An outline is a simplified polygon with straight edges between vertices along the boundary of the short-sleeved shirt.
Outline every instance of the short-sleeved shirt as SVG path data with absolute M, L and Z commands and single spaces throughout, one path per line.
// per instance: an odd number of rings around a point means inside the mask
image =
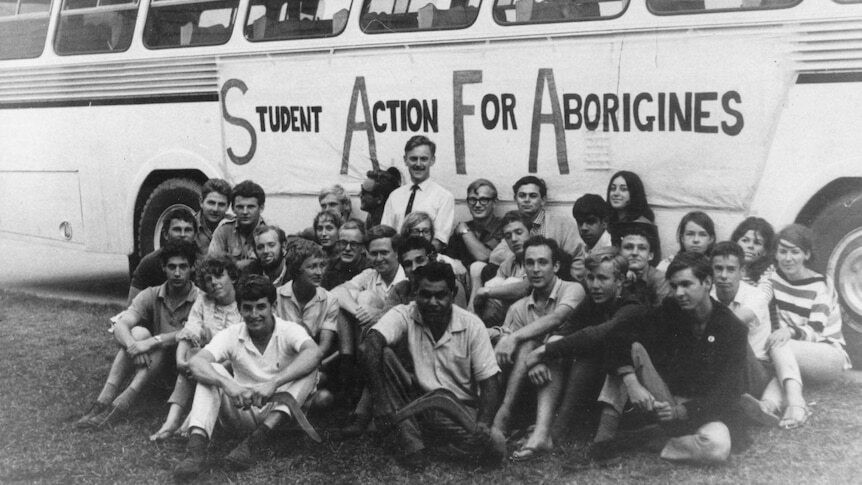
M 766 342 L 772 330 L 767 299 L 761 290 L 747 283 L 741 281 L 737 292 L 733 300 L 729 306 L 731 310 L 736 311 L 738 307 L 746 308 L 754 313 L 755 317 L 754 321 L 748 323 L 749 332 L 748 337 L 749 343 L 756 357 L 761 360 L 768 360 L 766 346 Z M 714 285 L 711 291 L 711 296 L 717 300 L 717 294 Z
M 407 279 L 402 267 L 398 265 L 396 274 L 390 284 L 387 284 L 376 269 L 370 268 L 363 271 L 349 281 L 361 291 L 365 291 L 370 292 L 379 298 L 381 302 L 385 302 L 394 288 L 396 284 Z
M 292 280 L 277 289 L 277 299 L 275 313 L 280 318 L 301 324 L 314 339 L 318 340 L 322 330 L 329 330 L 337 333 L 337 319 L 340 306 L 337 299 L 331 294 L 322 288 L 318 287 L 313 297 L 302 308 L 293 293 Z
M 555 240 L 560 248 L 570 259 L 570 274 L 577 279 L 582 279 L 586 272 L 585 268 L 586 246 L 581 238 L 574 219 L 554 215 L 542 209 L 536 215 L 533 221 L 533 225 L 529 232 L 531 236 L 540 235 Z M 495 262 L 504 253 L 506 257 L 511 256 L 511 252 L 504 240 L 492 253 L 491 262 Z
M 471 220 L 465 222 L 467 228 L 471 230 L 479 241 L 489 249 L 493 250 L 500 242 L 503 238 L 502 233 L 502 220 L 494 214 L 492 214 L 483 220 Z M 446 250 L 447 254 L 461 261 L 467 266 L 475 260 L 463 240 L 463 235 L 453 232 Z
M 547 303 L 543 308 L 537 305 L 534 296 L 534 292 L 512 304 L 507 313 L 503 327 L 503 333 L 511 333 L 530 324 L 539 318 L 552 313 L 557 307 L 566 306 L 573 310 L 580 304 L 584 297 L 583 287 L 578 283 L 564 281 L 557 277 Z
M 419 187 L 415 194 L 411 212 L 425 212 L 431 217 L 434 226 L 435 238 L 446 244 L 451 234 L 454 224 L 454 213 L 455 203 L 453 194 L 429 178 L 425 180 L 418 184 Z M 413 183 L 406 183 L 392 192 L 386 202 L 380 224 L 388 225 L 399 232 L 406 216 L 405 212 L 412 192 Z
M 130 287 L 140 290 L 147 288 L 162 285 L 166 280 L 166 276 L 160 260 L 161 249 L 157 249 L 142 258 L 132 275 Z
M 372 328 L 380 333 L 391 347 L 405 339 L 408 349 L 413 361 L 417 382 L 420 388 L 426 392 L 441 388 L 451 391 L 461 400 L 475 403 L 478 398 L 478 383 L 491 377 L 500 372 L 486 328 L 477 316 L 463 309 L 453 306 L 451 319 L 449 325 L 439 340 L 435 341 L 429 329 L 423 325 L 421 316 L 415 302 L 408 305 L 400 305 L 387 312 Z
M 515 278 L 526 279 L 526 272 L 523 265 L 523 262 L 518 260 L 515 254 L 510 253 L 509 255 L 498 268 L 497 277 L 505 279 L 510 278 Z
M 197 212 L 195 216 L 197 221 L 197 230 L 194 241 L 198 248 L 198 257 L 201 259 L 208 254 L 209 246 L 212 239 L 214 230 L 210 229 L 204 215 L 202 210 Z M 221 220 L 233 220 L 233 216 L 226 216 Z
M 198 296 L 199 290 L 193 284 L 185 299 L 181 300 L 174 308 L 170 306 L 166 297 L 166 283 L 159 286 L 146 288 L 135 297 L 127 311 L 139 319 L 138 325 L 148 328 L 155 334 L 168 333 L 179 331 L 183 327 Z
M 605 230 L 596 242 L 594 246 L 587 249 L 587 255 L 588 255 L 603 249 L 612 247 L 613 245 L 612 238 L 609 231 Z
M 189 340 L 197 346 L 202 346 L 209 342 L 215 334 L 227 327 L 242 322 L 243 320 L 235 301 L 225 305 L 220 305 L 212 298 L 202 291 L 198 291 L 198 296 L 192 307 L 185 325 L 177 336 L 177 340 Z
M 306 330 L 298 324 L 275 317 L 275 324 L 271 338 L 262 354 L 257 349 L 250 337 L 245 323 L 229 327 L 215 335 L 205 349 L 211 353 L 217 362 L 230 361 L 236 382 L 243 387 L 276 380 L 286 367 L 294 361 L 304 343 L 311 340 Z
M 257 258 L 254 248 L 254 239 L 251 230 L 247 235 L 242 233 L 237 230 L 237 224 L 235 220 L 223 220 L 213 233 L 208 252 L 209 255 L 227 255 L 231 257 L 236 261 L 255 259 Z M 257 226 L 265 225 L 264 219 L 260 216 Z

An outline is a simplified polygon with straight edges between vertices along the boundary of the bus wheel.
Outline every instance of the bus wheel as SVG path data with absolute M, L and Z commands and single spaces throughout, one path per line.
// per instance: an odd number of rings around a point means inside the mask
M 843 332 L 847 345 L 847 351 L 855 368 L 862 368 L 862 190 L 857 190 L 839 198 L 828 205 L 816 218 L 811 227 L 815 234 L 814 255 L 816 268 L 826 273 L 837 292 L 842 315 Z
M 183 209 L 193 214 L 197 212 L 200 206 L 200 199 L 201 185 L 194 181 L 189 179 L 168 179 L 160 184 L 153 190 L 142 208 L 139 219 L 137 239 L 138 243 L 138 256 L 142 257 L 160 247 L 164 241 L 162 235 L 163 226 L 168 222 L 164 219 L 170 211 L 178 208 Z

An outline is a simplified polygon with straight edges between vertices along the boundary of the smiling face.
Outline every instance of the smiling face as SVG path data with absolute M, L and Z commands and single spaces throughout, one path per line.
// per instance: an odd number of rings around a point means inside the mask
M 467 198 L 467 206 L 473 219 L 481 220 L 491 216 L 494 212 L 496 201 L 496 196 L 493 190 L 489 186 L 482 185 L 475 191 L 469 194 Z
M 745 257 L 745 262 L 748 263 L 756 260 L 766 254 L 766 249 L 764 240 L 761 234 L 754 230 L 749 230 L 736 242 L 743 250 Z
M 683 251 L 694 252 L 702 254 L 706 253 L 708 247 L 714 242 L 714 238 L 701 226 L 691 221 L 686 223 L 682 236 Z
M 617 176 L 611 183 L 609 193 L 609 202 L 612 208 L 617 211 L 625 209 L 629 205 L 631 198 L 626 180 L 621 176 Z
M 272 269 L 280 264 L 284 255 L 284 249 L 275 230 L 270 230 L 258 235 L 254 237 L 255 249 L 258 259 L 263 267 L 267 269 Z
M 535 184 L 524 184 L 519 187 L 515 196 L 515 201 L 520 213 L 531 218 L 535 217 L 544 206 L 546 200 L 541 196 L 540 187 Z
M 810 259 L 811 254 L 790 242 L 784 239 L 780 239 L 776 251 L 776 262 L 783 273 L 792 280 L 804 278 L 806 271 L 805 263 Z
M 453 292 L 448 286 L 445 281 L 430 281 L 423 278 L 418 283 L 416 299 L 416 304 L 424 323 L 428 323 L 441 324 L 447 321 L 451 316 L 453 300 Z
M 648 238 L 640 235 L 631 234 L 623 237 L 620 244 L 620 254 L 628 260 L 629 269 L 639 274 L 645 270 L 653 256 Z
M 324 218 L 322 216 L 315 227 L 315 233 L 319 244 L 326 249 L 330 249 L 334 247 L 338 239 L 338 229 L 334 222 L 330 219 Z
M 254 338 L 259 338 L 272 333 L 275 324 L 272 305 L 266 297 L 255 300 L 243 300 L 239 302 L 238 308 L 247 328 L 249 335 Z
M 430 177 L 430 170 L 435 162 L 435 158 L 431 151 L 431 147 L 427 145 L 419 145 L 407 152 L 404 157 L 404 161 L 410 175 L 411 181 L 415 184 L 422 183 Z
M 359 260 L 364 250 L 364 243 L 362 233 L 357 229 L 344 229 L 339 232 L 338 243 L 338 247 L 341 251 L 340 258 L 343 263 L 351 264 Z
M 529 282 L 533 290 L 543 290 L 548 288 L 554 284 L 556 277 L 555 273 L 559 270 L 559 263 L 553 260 L 551 248 L 545 245 L 539 245 L 537 246 L 531 246 L 526 249 L 524 255 L 524 268 Z
M 373 268 L 378 271 L 378 273 L 386 278 L 394 277 L 398 267 L 397 254 L 393 249 L 391 239 L 385 237 L 376 239 L 369 244 L 368 251 L 369 258 Z
M 212 224 L 216 224 L 222 220 L 225 216 L 229 203 L 228 197 L 225 195 L 215 191 L 211 191 L 207 195 L 201 202 L 201 207 L 205 220 Z
M 327 266 L 327 262 L 325 258 L 315 257 L 313 256 L 305 259 L 301 264 L 297 278 L 301 284 L 308 286 L 318 287 L 321 285 Z
M 431 221 L 427 220 L 423 220 L 411 228 L 409 232 L 409 236 L 422 237 L 430 242 L 433 237 L 433 225 Z

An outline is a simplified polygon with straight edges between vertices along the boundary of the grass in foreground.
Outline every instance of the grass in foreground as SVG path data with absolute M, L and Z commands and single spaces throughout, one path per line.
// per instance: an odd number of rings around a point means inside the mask
M 0 291 L 0 397 L 4 406 L 0 418 L 0 483 L 170 483 L 172 469 L 184 454 L 184 443 L 177 441 L 152 445 L 146 437 L 158 428 L 167 411 L 165 390 L 149 393 L 130 417 L 111 429 L 94 432 L 78 432 L 73 425 L 100 390 L 115 350 L 105 322 L 121 308 L 36 298 Z M 340 424 L 337 418 L 316 421 L 325 442 L 318 446 L 295 432 L 281 437 L 251 471 L 235 473 L 215 465 L 197 483 L 379 483 L 827 483 L 831 484 L 858 483 L 858 468 L 862 461 L 862 386 L 849 381 L 808 392 L 814 414 L 806 427 L 792 431 L 753 429 L 754 446 L 743 454 L 734 455 L 727 466 L 704 468 L 671 465 L 648 453 L 629 453 L 619 467 L 567 475 L 560 468 L 574 448 L 562 446 L 554 455 L 528 465 L 508 463 L 499 469 L 488 471 L 446 461 L 437 461 L 422 473 L 410 475 L 396 465 L 386 444 L 367 438 L 342 443 L 331 441 L 325 423 Z M 219 439 L 210 456 L 220 457 L 227 453 L 236 439 Z

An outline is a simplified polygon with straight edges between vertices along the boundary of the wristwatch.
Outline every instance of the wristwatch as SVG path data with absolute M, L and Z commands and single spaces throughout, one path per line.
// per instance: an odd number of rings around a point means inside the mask
M 153 337 L 159 346 L 160 345 L 164 342 L 163 341 L 162 336 L 157 334 Z

